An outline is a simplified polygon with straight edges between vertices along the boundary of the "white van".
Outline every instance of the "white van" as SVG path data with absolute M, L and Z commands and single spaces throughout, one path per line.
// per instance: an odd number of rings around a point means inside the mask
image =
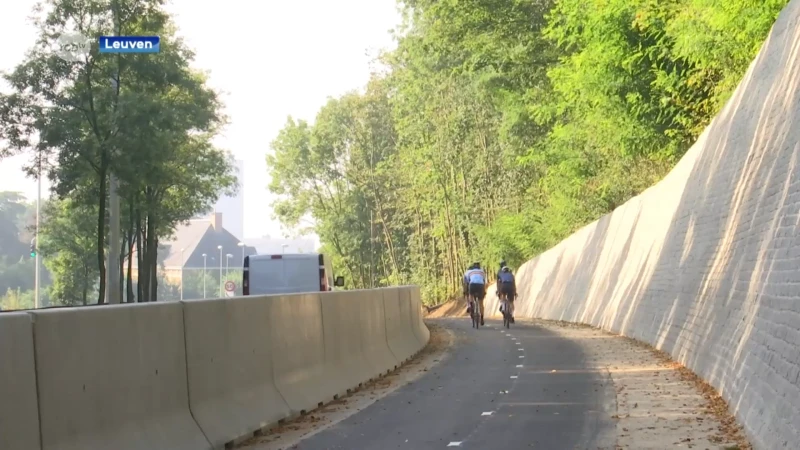
M 344 285 L 344 279 L 340 276 L 334 280 L 330 258 L 322 254 L 279 254 L 275 255 L 253 255 L 245 257 L 243 271 L 243 295 L 263 295 L 328 291 L 332 290 L 333 286 L 340 287 Z

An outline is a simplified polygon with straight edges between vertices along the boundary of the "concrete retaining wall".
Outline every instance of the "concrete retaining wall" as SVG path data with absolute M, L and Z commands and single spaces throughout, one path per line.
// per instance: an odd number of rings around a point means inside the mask
M 251 436 L 253 432 L 316 406 L 400 364 L 392 348 L 415 354 L 426 344 L 417 335 L 428 333 L 419 311 L 419 290 L 412 286 L 386 289 L 396 300 L 387 308 L 383 290 L 351 291 L 148 304 L 105 306 L 0 314 L 0 447 L 4 450 L 128 450 L 221 449 L 228 442 Z
M 784 9 L 761 51 L 729 103 L 666 179 L 520 268 L 517 276 L 520 289 L 516 315 L 587 323 L 645 341 L 665 351 L 716 387 L 728 402 L 757 449 L 797 448 L 800 437 L 800 94 L 800 0 L 794 0 Z M 496 299 L 491 288 L 487 308 L 496 315 Z

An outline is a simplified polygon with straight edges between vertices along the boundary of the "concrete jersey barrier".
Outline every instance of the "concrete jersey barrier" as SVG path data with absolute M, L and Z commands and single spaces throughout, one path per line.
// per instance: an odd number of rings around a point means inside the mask
M 226 299 L 202 300 L 183 302 L 185 322 L 189 396 L 191 411 L 210 442 L 217 448 L 237 438 L 251 433 L 290 415 L 290 408 L 276 388 L 273 373 L 273 344 L 269 326 L 273 297 L 243 297 L 233 301 Z
M 9 449 L 32 450 L 40 448 L 38 408 L 32 325 L 30 315 L 23 313 L 5 313 L 0 316 L 0 449 Z
M 413 285 L 403 287 L 404 296 L 408 301 L 411 306 L 412 318 L 412 329 L 418 341 L 421 349 L 428 344 L 430 337 L 430 331 L 424 323 L 422 309 L 421 294 L 419 286 Z
M 360 339 L 362 343 L 362 350 L 368 363 L 370 364 L 369 377 L 373 378 L 383 375 L 397 367 L 401 363 L 395 357 L 388 345 L 386 330 L 386 320 L 384 308 L 383 293 L 378 289 L 354 291 L 358 305 Z
M 412 314 L 411 296 L 408 294 L 408 289 L 398 288 L 388 288 L 382 290 L 386 323 L 386 332 L 388 345 L 395 357 L 400 363 L 404 362 L 413 356 L 420 348 L 420 343 L 414 332 L 412 327 L 417 325 L 413 323 Z
M 346 392 L 371 378 L 371 365 L 366 356 L 361 334 L 359 330 L 361 317 L 356 312 L 360 302 L 350 291 L 333 291 L 321 295 L 322 317 L 324 335 L 325 357 L 325 373 L 335 395 L 342 395 Z
M 311 410 L 367 380 L 391 370 L 424 347 L 430 335 L 423 322 L 418 287 L 406 286 L 397 288 L 175 302 L 69 308 L 2 314 L 0 321 L 0 446 L 4 450 L 176 450 L 217 449 L 301 412 Z
M 276 386 L 294 414 L 315 409 L 321 403 L 330 401 L 337 392 L 329 376 L 325 373 L 324 344 L 320 294 L 310 293 L 281 296 L 272 296 L 269 303 L 270 307 L 269 318 L 265 325 L 269 327 L 272 344 L 273 369 Z
M 189 408 L 182 305 L 178 303 L 118 305 L 31 312 L 34 319 L 34 339 L 41 424 L 42 448 L 46 450 L 187 450 L 210 449 L 210 445 L 191 415 Z

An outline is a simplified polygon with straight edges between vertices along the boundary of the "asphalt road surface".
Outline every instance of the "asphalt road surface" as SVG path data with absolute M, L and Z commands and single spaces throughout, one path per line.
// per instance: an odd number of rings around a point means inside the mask
M 398 449 L 419 450 L 452 448 L 457 449 L 541 449 L 545 450 L 614 449 L 616 436 L 613 416 L 616 412 L 614 387 L 608 375 L 596 370 L 588 371 L 590 365 L 580 344 L 538 327 L 519 322 L 504 332 L 500 322 L 489 321 L 479 330 L 472 329 L 469 319 L 447 319 L 440 322 L 455 332 L 456 338 L 450 356 L 418 380 L 398 390 L 345 420 L 300 442 L 295 448 L 302 450 L 374 450 Z

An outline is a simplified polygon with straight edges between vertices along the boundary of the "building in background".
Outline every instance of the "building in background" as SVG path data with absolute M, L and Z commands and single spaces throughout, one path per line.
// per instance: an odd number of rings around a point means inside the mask
M 177 287 L 188 278 L 194 279 L 193 284 L 201 283 L 197 286 L 191 285 L 191 293 L 187 293 L 185 299 L 203 298 L 202 277 L 207 277 L 205 292 L 207 298 L 219 298 L 221 271 L 224 279 L 229 272 L 241 273 L 244 256 L 256 254 L 256 248 L 246 245 L 223 226 L 223 214 L 218 212 L 206 218 L 191 220 L 187 223 L 178 225 L 171 239 L 159 243 L 159 272 L 167 283 Z M 134 282 L 138 274 L 135 255 L 133 261 L 133 272 Z M 236 293 L 241 296 L 241 282 L 236 280 Z M 178 300 L 179 291 L 176 298 L 163 298 L 159 300 Z M 184 285 L 186 291 L 190 291 L 190 286 Z
M 241 241 L 244 237 L 244 161 L 240 160 L 235 160 L 234 165 L 238 183 L 238 191 L 236 195 L 232 197 L 228 196 L 221 196 L 213 207 L 196 217 L 196 219 L 201 219 L 215 213 L 221 213 L 225 218 L 225 229 Z

